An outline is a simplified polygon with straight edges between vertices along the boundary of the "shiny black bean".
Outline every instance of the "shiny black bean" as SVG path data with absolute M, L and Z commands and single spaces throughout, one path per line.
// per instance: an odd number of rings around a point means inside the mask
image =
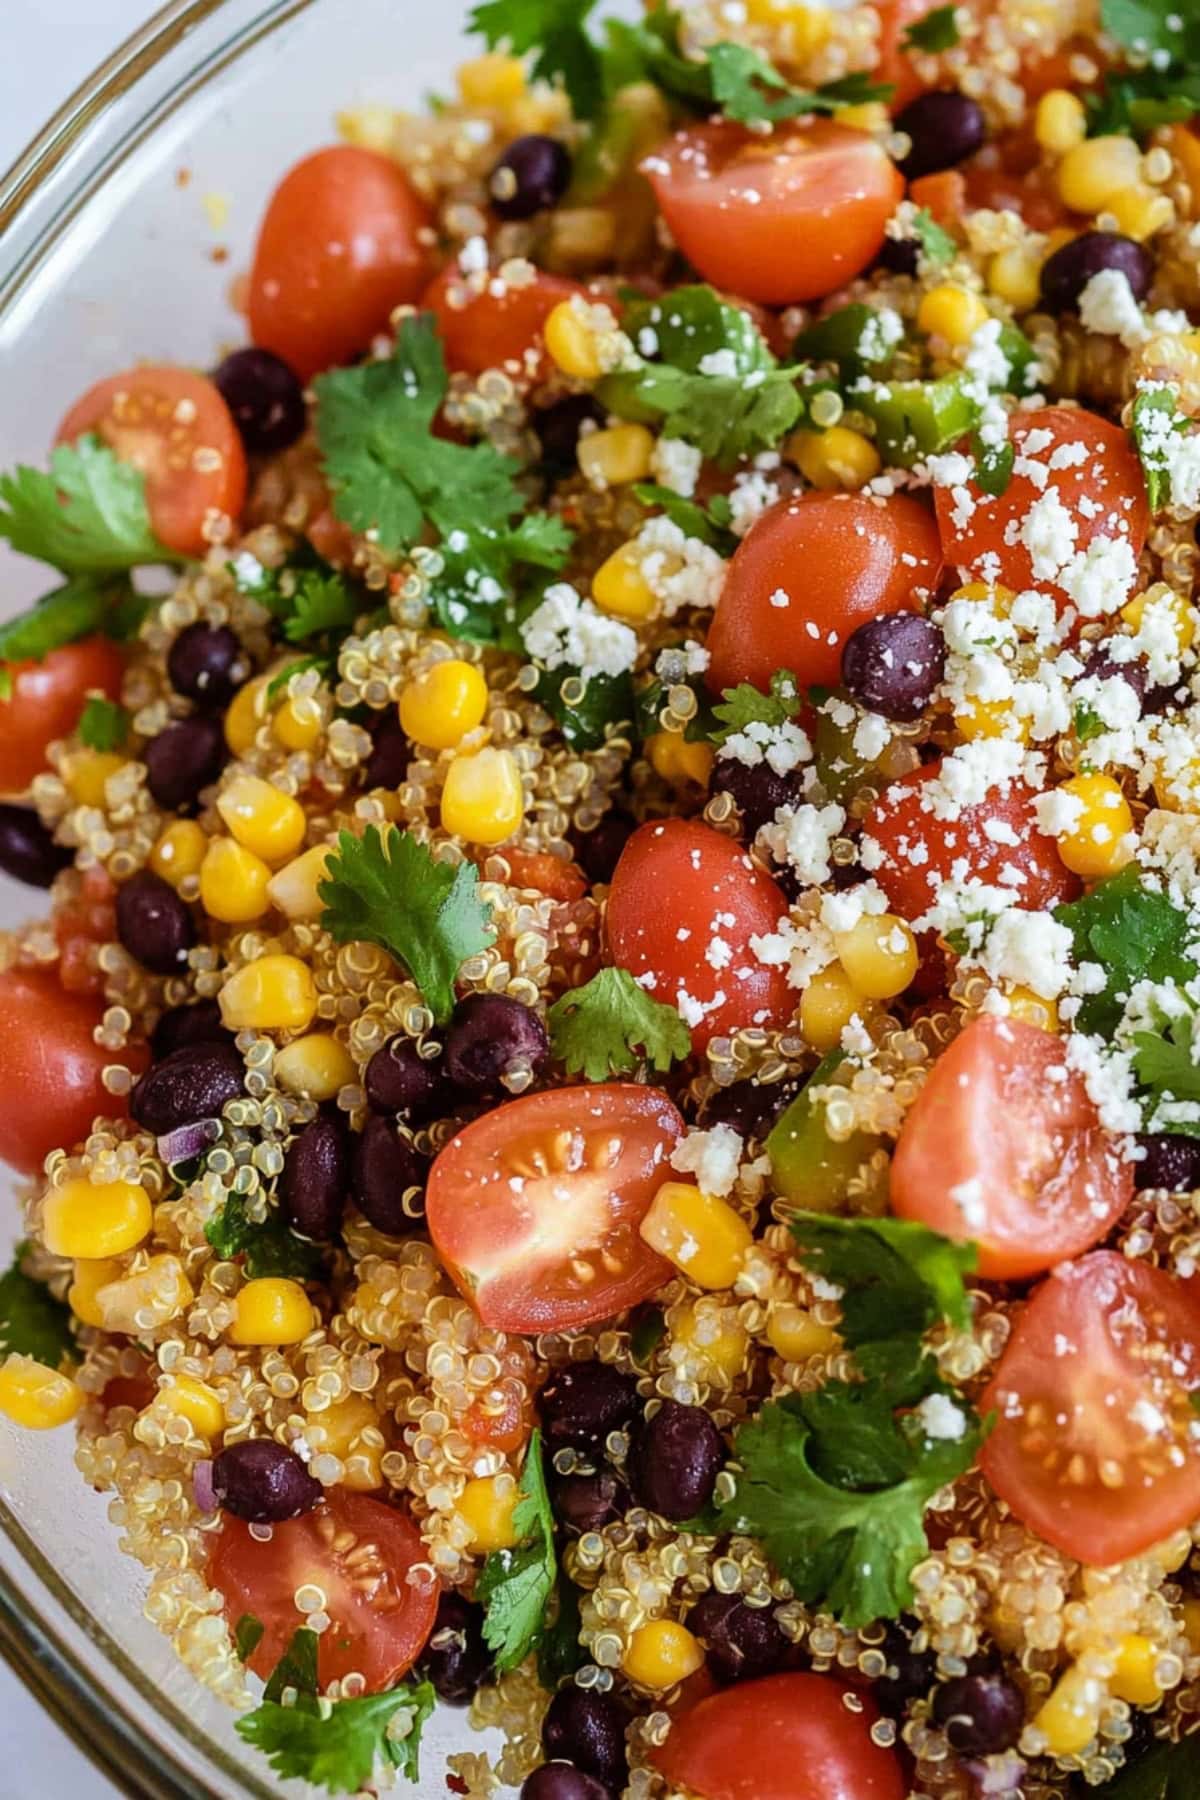
M 188 951 L 196 943 L 196 930 L 190 909 L 172 886 L 150 870 L 143 868 L 118 888 L 115 906 L 118 938 L 125 950 L 146 969 L 161 975 L 177 974 L 186 967 Z
M 344 1117 L 334 1109 L 321 1112 L 294 1136 L 286 1153 L 278 1191 L 283 1216 L 295 1232 L 315 1242 L 328 1242 L 338 1235 L 350 1185 L 350 1147 Z
M 949 1680 L 935 1691 L 932 1707 L 933 1720 L 944 1728 L 951 1746 L 962 1755 L 979 1756 L 999 1754 L 1015 1745 L 1024 1725 L 1025 1703 L 1022 1691 L 1008 1678 L 997 1670 Z
M 555 1515 L 567 1531 L 580 1535 L 600 1531 L 624 1515 L 629 1505 L 629 1495 L 624 1485 L 612 1470 L 603 1469 L 591 1474 L 574 1473 L 552 1479 L 551 1496 Z
M 1134 240 L 1113 232 L 1091 231 L 1074 238 L 1054 252 L 1042 266 L 1040 277 L 1042 299 L 1048 308 L 1057 312 L 1075 309 L 1086 286 L 1097 275 L 1106 271 L 1123 272 L 1136 299 L 1144 299 L 1150 288 L 1154 264 L 1149 252 Z
M 417 1666 L 420 1675 L 431 1682 L 439 1698 L 446 1704 L 460 1706 L 468 1704 L 480 1686 L 493 1672 L 492 1656 L 483 1638 L 484 1609 L 455 1592 L 444 1592 L 439 1599 L 433 1630 Z
M 180 1126 L 219 1115 L 226 1103 L 242 1094 L 246 1066 L 234 1045 L 214 1042 L 193 1044 L 180 1049 L 150 1067 L 134 1085 L 130 1098 L 130 1112 L 137 1124 L 158 1137 Z
M 412 756 L 412 747 L 400 723 L 397 711 L 393 706 L 382 713 L 372 727 L 373 746 L 363 769 L 364 784 L 368 789 L 377 787 L 398 788 L 406 779 L 408 766 Z
M 197 622 L 185 628 L 175 639 L 167 657 L 167 672 L 172 685 L 177 692 L 205 707 L 224 707 L 248 674 L 249 662 L 235 633 L 229 627 Z
M 146 744 L 143 755 L 147 770 L 147 787 L 158 804 L 168 811 L 189 810 L 196 806 L 201 791 L 216 781 L 227 755 L 221 722 L 213 716 L 197 715 L 170 724 Z
M 625 1430 L 633 1421 L 640 1406 L 635 1378 L 598 1359 L 585 1361 L 569 1363 L 555 1370 L 538 1398 L 544 1440 L 549 1453 L 565 1447 L 601 1453 L 610 1434 Z
M 571 177 L 571 158 L 566 148 L 559 140 L 543 134 L 527 134 L 512 141 L 494 166 L 489 181 L 489 193 L 493 210 L 504 220 L 523 220 L 556 204 L 566 191 Z
M 398 1035 L 389 1040 L 373 1055 L 366 1067 L 364 1085 L 367 1100 L 372 1109 L 383 1114 L 400 1114 L 410 1124 L 420 1124 L 449 1108 L 449 1087 L 443 1066 L 444 1058 L 422 1058 L 413 1039 Z
M 732 756 L 721 755 L 714 764 L 711 783 L 713 790 L 728 792 L 737 806 L 742 820 L 742 836 L 748 840 L 753 838 L 762 826 L 773 821 L 778 807 L 798 804 L 801 797 L 800 782 L 794 773 L 779 774 L 765 762 L 749 765 Z
M 919 240 L 913 237 L 895 237 L 887 235 L 876 259 L 877 265 L 891 272 L 915 276 L 918 272 L 920 253 Z
M 216 999 L 204 999 L 171 1008 L 161 1014 L 151 1033 L 150 1043 L 153 1060 L 159 1062 L 179 1049 L 201 1043 L 233 1043 L 233 1035 L 222 1023 L 219 1004 Z
M 307 417 L 302 385 L 285 361 L 267 350 L 250 347 L 230 354 L 214 372 L 212 379 L 229 408 L 246 448 L 254 452 L 278 452 L 295 442 L 303 433 Z
M 842 679 L 851 696 L 865 707 L 893 721 L 913 721 L 923 716 L 944 673 L 946 657 L 945 641 L 940 627 L 916 613 L 900 612 L 878 617 L 859 626 L 847 640 L 842 653 Z
M 593 1689 L 584 1690 L 571 1681 L 557 1691 L 545 1715 L 542 1728 L 542 1743 L 547 1758 L 567 1762 L 616 1791 L 623 1789 L 628 1777 L 628 1762 L 625 1739 L 626 1711 L 614 1694 Z
M 39 888 L 48 888 L 58 873 L 73 862 L 73 850 L 55 843 L 52 835 L 33 809 L 0 802 L 0 871 L 25 884 Z
M 644 1506 L 670 1520 L 685 1520 L 699 1513 L 711 1499 L 716 1480 L 728 1454 L 720 1431 L 706 1409 L 666 1399 L 652 1417 L 637 1424 L 633 1433 L 627 1470 L 634 1497 Z
M 277 1522 L 293 1518 L 310 1510 L 322 1496 L 322 1486 L 310 1474 L 296 1453 L 271 1439 L 243 1440 L 225 1449 L 214 1459 L 212 1473 L 214 1494 L 223 1510 L 249 1522 Z
M 544 1024 L 535 1012 L 517 1000 L 502 995 L 472 994 L 459 1003 L 446 1033 L 444 1058 L 447 1075 L 463 1092 L 478 1096 L 496 1091 L 504 1075 L 523 1062 L 537 1072 L 549 1057 L 549 1041 Z
M 533 414 L 532 423 L 540 443 L 544 461 L 573 471 L 576 467 L 579 436 L 584 424 L 593 421 L 599 422 L 601 415 L 599 407 L 589 394 L 568 395 Z
M 1138 1190 L 1163 1189 L 1173 1192 L 1191 1192 L 1200 1185 L 1200 1140 L 1180 1134 L 1165 1133 L 1154 1135 L 1138 1135 L 1138 1145 L 1146 1152 L 1142 1159 L 1134 1163 L 1135 1186 Z
M 594 830 L 576 833 L 572 840 L 577 862 L 592 883 L 610 883 L 621 854 L 637 823 L 626 813 L 614 810 L 607 813 Z
M 878 1705 L 887 1716 L 898 1719 L 903 1717 L 910 1704 L 927 1693 L 935 1678 L 937 1657 L 930 1650 L 918 1651 L 913 1650 L 911 1635 L 901 1622 L 888 1621 L 884 1627 L 884 1637 L 880 1647 L 888 1662 L 884 1674 L 878 1678 L 872 1691 Z
M 722 1594 L 712 1589 L 700 1598 L 687 1616 L 686 1625 L 705 1647 L 708 1668 L 717 1680 L 728 1683 L 769 1675 L 779 1668 L 788 1650 L 789 1641 L 777 1622 L 772 1608 L 751 1607 L 739 1596 Z
M 390 1120 L 373 1116 L 367 1120 L 355 1144 L 352 1163 L 352 1192 L 358 1208 L 376 1229 L 390 1236 L 403 1236 L 420 1227 L 423 1217 L 419 1207 L 414 1211 L 407 1211 L 403 1203 L 406 1191 L 423 1186 L 426 1175 L 426 1163 L 409 1141 L 400 1134 Z
M 526 1779 L 520 1790 L 520 1800 L 614 1800 L 611 1792 L 606 1786 L 591 1776 L 564 1762 L 543 1764 Z
M 1108 647 L 1102 647 L 1088 658 L 1084 672 L 1086 678 L 1104 681 L 1117 677 L 1125 681 L 1139 698 L 1143 699 L 1147 691 L 1148 681 L 1148 670 L 1145 662 L 1137 658 L 1121 661 L 1117 661 Z
M 898 166 L 908 180 L 957 166 L 980 149 L 986 139 L 986 120 L 980 105 L 956 90 L 937 90 L 918 96 L 895 119 L 895 128 L 909 137 L 912 147 Z
M 702 1110 L 702 1122 L 706 1129 L 718 1124 L 728 1124 L 744 1138 L 764 1137 L 797 1090 L 796 1083 L 780 1082 L 764 1085 L 748 1079 L 716 1090 L 706 1101 Z

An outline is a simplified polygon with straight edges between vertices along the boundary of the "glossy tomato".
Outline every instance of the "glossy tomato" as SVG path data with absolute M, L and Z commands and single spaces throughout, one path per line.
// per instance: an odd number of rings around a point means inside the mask
M 587 891 L 587 880 L 577 866 L 547 852 L 533 852 L 506 848 L 502 853 L 510 871 L 510 884 L 516 887 L 533 889 L 560 902 L 569 903 L 579 900 Z
M 586 292 L 576 281 L 538 271 L 533 280 L 520 285 L 502 285 L 498 293 L 490 286 L 458 305 L 466 288 L 460 271 L 451 263 L 438 276 L 423 295 L 422 305 L 434 314 L 449 368 L 475 375 L 493 367 L 539 379 L 545 372 L 546 359 L 542 336 L 546 320 L 559 303 Z
M 775 932 L 788 907 L 783 893 L 734 840 L 697 820 L 674 819 L 642 825 L 628 840 L 613 874 L 605 922 L 611 962 L 633 974 L 657 1000 L 677 1007 L 691 1029 L 693 1049 L 701 1050 L 713 1037 L 749 1026 L 782 1027 L 790 1020 L 797 998 L 782 969 L 759 962 L 751 947 L 751 938 Z
M 113 699 L 119 695 L 124 662 L 120 647 L 103 637 L 91 637 L 51 650 L 42 661 L 7 664 L 13 690 L 7 702 L 0 701 L 0 792 L 11 795 L 23 792 L 37 774 L 45 769 L 47 744 L 71 733 L 77 725 L 89 692 L 97 691 Z
M 87 391 L 63 419 L 56 441 L 68 443 L 89 432 L 97 435 L 122 459 L 143 473 L 151 525 L 162 545 L 184 557 L 202 556 L 210 545 L 204 529 L 212 513 L 236 520 L 242 511 L 247 485 L 247 466 L 242 440 L 229 409 L 216 387 L 200 374 L 170 365 L 145 365 L 103 380 Z
M 830 1675 L 786 1673 L 746 1682 L 713 1694 L 676 1719 L 663 1746 L 652 1754 L 655 1765 L 674 1787 L 683 1787 L 706 1800 L 903 1800 L 909 1788 L 896 1753 L 872 1742 L 870 1730 L 880 1715 L 871 1701 Z
M 684 1124 L 666 1094 L 623 1082 L 545 1091 L 512 1100 L 484 1114 L 454 1136 L 435 1159 L 426 1190 L 427 1225 L 446 1269 L 486 1324 L 505 1331 L 536 1332 L 574 1328 L 608 1317 L 648 1297 L 671 1278 L 672 1268 L 646 1245 L 638 1229 L 660 1183 L 670 1175 L 668 1158 Z
M 969 580 L 994 581 L 1017 592 L 1035 588 L 1052 595 L 1061 608 L 1069 604 L 1086 617 L 1096 617 L 1116 604 L 1133 592 L 1137 559 L 1145 540 L 1149 520 L 1144 475 L 1127 431 L 1094 413 L 1064 406 L 1053 406 L 1018 415 L 1012 431 L 1017 467 L 1002 496 L 990 496 L 968 481 L 965 509 L 961 489 L 936 489 L 936 508 L 945 558 Z
M 89 997 L 64 992 L 52 972 L 11 968 L 0 975 L 0 1158 L 25 1174 L 37 1172 L 50 1151 L 60 1146 L 70 1148 L 88 1136 L 95 1116 L 123 1117 L 126 1102 L 105 1090 L 100 1077 L 105 1066 L 123 1062 L 138 1074 L 148 1061 L 144 1045 L 132 1045 L 118 1055 L 97 1045 L 93 1035 L 104 1009 Z
M 917 1220 L 958 1241 L 972 1240 L 979 1245 L 979 1273 L 987 1279 L 1020 1280 L 1049 1268 L 1101 1241 L 1124 1211 L 1133 1192 L 1133 1166 L 1120 1158 L 1116 1141 L 1102 1127 L 1081 1075 L 1068 1067 L 1061 1038 L 1018 1020 L 979 1016 L 941 1053 L 904 1123 L 892 1162 L 889 1192 L 891 1208 L 900 1217 Z
M 393 309 L 416 300 L 429 276 L 431 215 L 398 165 L 388 156 L 360 147 L 343 145 L 319 150 L 292 167 L 275 190 L 260 229 L 250 278 L 249 319 L 253 341 L 283 358 L 303 380 L 368 348 L 373 337 L 386 329 Z
M 1056 1269 L 1017 1316 L 1015 1329 L 980 1406 L 998 1417 L 982 1452 L 981 1465 L 992 1486 L 1027 1526 L 1066 1555 L 1096 1566 L 1109 1566 L 1139 1554 L 1193 1521 L 1200 1511 L 1200 1454 L 1196 1446 L 1194 1398 L 1200 1386 L 1200 1295 L 1195 1281 L 1180 1282 L 1163 1271 L 1112 1252 L 1099 1251 Z
M 746 681 L 766 690 L 772 675 L 782 667 L 793 671 L 801 685 L 839 683 L 843 643 L 860 625 L 883 614 L 921 609 L 937 582 L 942 560 L 936 526 L 929 510 L 905 494 L 883 500 L 861 495 L 809 492 L 777 502 L 755 523 L 733 556 L 707 639 L 711 659 L 707 679 L 714 692 Z
M 656 148 L 641 166 L 653 185 L 660 209 L 680 249 L 704 279 L 725 290 L 765 305 L 783 305 L 821 298 L 854 278 L 874 260 L 884 241 L 885 225 L 904 193 L 904 180 L 879 143 L 867 135 L 821 119 L 804 126 L 784 125 L 765 138 L 727 120 L 687 128 Z
M 318 1679 L 322 1687 L 355 1671 L 363 1675 L 368 1693 L 387 1690 L 412 1666 L 429 1636 L 436 1612 L 438 1588 L 433 1578 L 410 1584 L 407 1572 L 428 1559 L 421 1537 L 405 1513 L 365 1495 L 334 1488 L 313 1512 L 273 1526 L 270 1541 L 260 1541 L 244 1521 L 227 1514 L 213 1543 L 208 1574 L 225 1601 L 225 1615 L 231 1627 L 247 1612 L 262 1621 L 265 1633 L 248 1662 L 252 1671 L 268 1678 L 304 1618 L 293 1601 L 297 1588 L 313 1584 L 325 1594 L 330 1626 L 319 1638 Z

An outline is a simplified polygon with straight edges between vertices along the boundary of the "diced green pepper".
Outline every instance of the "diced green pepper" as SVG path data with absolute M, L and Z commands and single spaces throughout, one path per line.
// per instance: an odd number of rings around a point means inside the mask
M 885 463 L 908 468 L 924 457 L 944 451 L 974 430 L 980 419 L 980 406 L 969 390 L 969 378 L 958 372 L 929 381 L 912 381 L 866 384 L 853 390 L 850 402 L 876 424 L 876 443 Z
M 840 1050 L 829 1053 L 815 1069 L 804 1089 L 783 1113 L 768 1136 L 765 1147 L 777 1191 L 787 1200 L 812 1211 L 834 1211 L 844 1202 L 851 1182 L 879 1141 L 867 1133 L 857 1133 L 845 1141 L 833 1141 L 826 1132 L 824 1101 L 815 1097 L 815 1091 L 825 1085 L 845 1057 Z
M 814 734 L 814 762 L 815 774 L 826 799 L 842 804 L 866 781 L 872 765 L 855 751 L 853 741 L 859 718 L 857 711 L 849 724 L 843 728 L 822 707 L 818 712 Z
M 870 371 L 881 372 L 891 361 L 895 347 L 881 329 L 879 310 L 860 302 L 853 302 L 819 320 L 800 334 L 795 341 L 793 352 L 795 359 L 836 364 L 845 379 L 852 380 Z
M 1030 391 L 1036 380 L 1036 376 L 1031 379 L 1028 373 L 1036 361 L 1036 353 L 1030 341 L 1018 327 L 1010 322 L 1003 325 L 997 340 L 998 347 L 1009 363 L 1010 372 L 1005 390 L 1015 395 L 1024 395 Z

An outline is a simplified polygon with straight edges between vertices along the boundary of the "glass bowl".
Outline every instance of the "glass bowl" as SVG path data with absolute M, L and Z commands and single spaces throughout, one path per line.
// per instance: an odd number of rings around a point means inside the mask
M 265 197 L 291 161 L 333 138 L 336 110 L 370 101 L 413 106 L 446 82 L 463 49 L 466 0 L 172 0 L 79 89 L 0 184 L 0 350 L 4 403 L 0 411 L 0 469 L 43 460 L 57 422 L 73 398 L 98 377 L 145 358 L 208 365 L 245 335 L 229 299 L 231 280 L 246 267 Z M 263 1758 L 233 1733 L 234 1715 L 196 1682 L 142 1611 L 143 1571 L 119 1551 L 106 1497 L 90 1492 L 73 1466 L 73 1432 L 21 1433 L 0 1420 L 0 1649 L 39 1700 L 124 1793 L 138 1800 L 267 1800 L 314 1792 L 301 1784 L 277 1782 Z M 470 1732 L 462 1714 L 442 1709 L 425 1731 L 421 1790 L 442 1793 L 447 1750 L 488 1748 L 487 1736 Z M 1 613 L 17 611 L 48 587 L 44 570 L 0 547 Z M 0 876 L 0 925 L 37 911 L 38 895 Z M 19 1216 L 11 1186 L 0 1177 L 6 1244 L 19 1234 Z

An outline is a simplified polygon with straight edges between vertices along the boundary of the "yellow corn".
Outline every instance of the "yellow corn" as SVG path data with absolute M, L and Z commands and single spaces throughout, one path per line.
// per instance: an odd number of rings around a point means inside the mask
M 1174 204 L 1168 195 L 1145 186 L 1137 186 L 1112 194 L 1105 204 L 1104 213 L 1111 215 L 1118 232 L 1139 242 L 1145 241 L 1173 224 L 1175 217 Z
M 287 1091 L 320 1102 L 334 1099 L 339 1091 L 356 1079 L 357 1067 L 347 1048 L 335 1037 L 326 1033 L 313 1033 L 295 1040 L 278 1052 L 274 1060 L 273 1073 L 278 1084 Z
M 834 944 L 843 969 L 854 988 L 870 999 L 882 1000 L 896 996 L 909 986 L 917 971 L 918 953 L 915 938 L 909 925 L 895 914 L 864 914 L 850 930 L 834 934 Z
M 1196 625 L 1196 613 L 1188 597 L 1172 589 L 1165 583 L 1155 583 L 1151 588 L 1138 594 L 1121 609 L 1120 616 L 1136 633 L 1141 627 L 1148 607 L 1158 626 L 1165 622 L 1169 625 L 1180 653 L 1190 648 L 1194 641 Z
M 476 1477 L 468 1481 L 457 1503 L 457 1510 L 469 1525 L 472 1534 L 469 1548 L 476 1553 L 485 1553 L 513 1547 L 518 1541 L 512 1518 L 521 1497 L 512 1476 Z
M 827 40 L 832 28 L 829 8 L 825 6 L 810 7 L 792 0 L 746 0 L 746 17 L 754 24 L 791 32 L 790 59 L 801 60 L 821 47 Z
M 194 1299 L 194 1292 L 179 1258 L 171 1253 L 162 1253 L 148 1258 L 145 1267 L 105 1285 L 96 1298 L 105 1331 L 135 1335 L 144 1330 L 155 1330 L 184 1312 Z
M 963 741 L 971 742 L 983 739 L 1010 738 L 1023 742 L 1028 741 L 1031 727 L 1028 718 L 1015 715 L 1011 700 L 1006 699 L 990 701 L 971 699 L 954 712 L 954 724 Z
M 248 923 L 263 916 L 272 903 L 268 890 L 272 874 L 269 865 L 251 851 L 231 838 L 218 837 L 210 840 L 200 870 L 200 898 L 207 915 L 223 923 L 236 924 Z
M 304 809 L 297 800 L 255 775 L 238 775 L 217 799 L 217 810 L 236 841 L 267 863 L 275 865 L 286 861 L 295 855 L 303 842 L 307 823 Z
M 682 733 L 662 731 L 653 734 L 645 740 L 644 748 L 651 765 L 660 776 L 678 786 L 693 783 L 701 787 L 707 787 L 715 760 L 715 751 L 711 745 L 701 740 L 688 741 Z
M 511 751 L 489 746 L 472 755 L 455 758 L 447 772 L 441 799 L 441 822 L 444 829 L 472 843 L 496 844 L 510 837 L 518 830 L 524 816 L 525 801 L 520 769 Z
M 84 1391 L 75 1380 L 21 1354 L 12 1354 L 0 1366 L 0 1413 L 26 1429 L 50 1429 L 71 1421 L 85 1403 Z
M 270 902 L 290 920 L 295 921 L 317 919 L 325 908 L 318 889 L 327 878 L 328 862 L 334 851 L 330 845 L 319 845 L 309 849 L 270 876 L 266 887 Z
M 267 715 L 266 694 L 270 679 L 270 675 L 263 675 L 244 685 L 235 695 L 226 711 L 224 725 L 226 743 L 235 756 L 240 756 L 250 749 Z
M 124 767 L 128 759 L 116 753 L 82 749 L 65 755 L 60 764 L 60 773 L 71 799 L 78 805 L 101 807 L 105 804 L 106 784 L 111 777 Z
M 860 489 L 880 472 L 881 459 L 873 443 L 864 435 L 845 426 L 835 425 L 824 431 L 801 430 L 793 434 L 787 445 L 788 453 L 810 485 L 825 491 Z
M 1040 271 L 1044 254 L 1032 244 L 1022 243 L 997 252 L 987 261 L 986 280 L 989 292 L 1007 303 L 1018 313 L 1028 312 L 1038 305 L 1040 298 Z
M 367 1395 L 352 1392 L 343 1399 L 318 1412 L 308 1412 L 305 1416 L 307 1434 L 317 1453 L 331 1454 L 343 1463 L 344 1471 L 339 1485 L 355 1491 L 370 1491 L 384 1484 L 380 1463 L 384 1445 L 373 1441 L 374 1436 L 381 1436 L 376 1409 Z M 371 1440 L 363 1436 L 372 1433 Z
M 458 65 L 457 80 L 461 99 L 468 107 L 486 109 L 503 109 L 519 99 L 526 90 L 526 79 L 523 64 L 517 57 L 497 52 L 488 52 Z
M 437 750 L 454 748 L 469 733 L 481 725 L 487 711 L 489 697 L 486 681 L 478 665 L 455 658 L 440 661 L 428 667 L 404 687 L 399 703 L 400 723 L 409 738 L 419 745 Z
M 869 1010 L 864 997 L 852 983 L 844 968 L 835 962 L 814 975 L 801 995 L 799 1013 L 800 1030 L 807 1042 L 822 1052 L 838 1047 L 844 1030 L 856 1015 L 862 1016 Z
M 158 1400 L 171 1411 L 185 1418 L 199 1436 L 212 1440 L 223 1432 L 226 1421 L 224 1408 L 219 1395 L 210 1387 L 185 1373 L 173 1377 L 158 1390 Z
M 593 487 L 603 489 L 644 480 L 650 475 L 655 439 L 647 427 L 637 424 L 620 424 L 580 436 L 577 455 L 580 470 Z
M 952 601 L 983 601 L 988 603 L 998 617 L 1007 617 L 1016 597 L 1015 591 L 1000 584 L 991 584 L 984 582 L 973 582 L 962 585 L 953 592 L 950 597 Z
M 1014 986 L 1005 993 L 1009 1004 L 1009 1016 L 1046 1031 L 1057 1032 L 1059 1028 L 1059 1016 L 1057 1006 L 1053 1000 L 1044 999 L 1025 986 Z
M 1098 1728 L 1100 1706 L 1104 1691 L 1099 1681 L 1076 1665 L 1066 1671 L 1039 1710 L 1033 1721 L 1034 1726 L 1046 1736 L 1048 1753 L 1053 1756 L 1078 1755 L 1092 1740 Z
M 988 309 L 980 296 L 967 289 L 944 283 L 928 291 L 922 298 L 918 309 L 917 322 L 919 330 L 929 336 L 940 338 L 954 346 L 965 346 L 989 317 Z
M 775 1309 L 770 1315 L 767 1324 L 768 1341 L 779 1356 L 789 1361 L 802 1361 L 832 1352 L 839 1342 L 838 1334 L 830 1327 L 817 1320 L 812 1313 L 796 1305 L 786 1304 Z
M 272 715 L 271 724 L 272 733 L 278 741 L 291 751 L 303 752 L 312 749 L 320 737 L 324 725 L 320 707 L 312 696 L 302 696 L 294 699 L 289 695 Z
M 700 1287 L 714 1289 L 730 1287 L 742 1266 L 743 1258 L 752 1241 L 752 1232 L 743 1218 L 722 1198 L 704 1193 L 697 1185 L 669 1180 L 660 1186 L 639 1228 L 642 1239 Z
M 881 101 L 866 101 L 855 104 L 837 107 L 832 115 L 836 123 L 847 128 L 861 131 L 876 136 L 890 132 L 892 124 L 891 117 L 885 104 Z
M 1058 167 L 1056 181 L 1060 198 L 1071 210 L 1084 214 L 1095 214 L 1106 208 L 1115 194 L 1136 184 L 1140 176 L 1141 153 L 1133 137 L 1114 134 L 1087 139 L 1067 151 Z
M 96 1185 L 84 1177 L 77 1177 L 48 1192 L 43 1203 L 43 1241 L 52 1254 L 86 1260 L 113 1258 L 135 1248 L 148 1235 L 153 1218 L 150 1199 L 141 1186 L 120 1180 Z
M 642 621 L 654 617 L 660 602 L 644 573 L 642 552 L 636 542 L 631 540 L 612 553 L 595 573 L 592 583 L 592 597 L 597 607 L 608 615 L 635 621 Z
M 1084 141 L 1087 131 L 1087 114 L 1082 102 L 1072 91 L 1060 88 L 1050 90 L 1042 95 L 1037 104 L 1034 121 L 1034 133 L 1038 146 L 1056 156 L 1063 155 Z
M 1129 840 L 1133 828 L 1133 814 L 1119 783 L 1111 777 L 1103 774 L 1081 774 L 1061 784 L 1061 791 L 1074 797 L 1083 807 L 1077 822 L 1057 839 L 1058 853 L 1065 866 L 1073 872 L 1092 879 L 1115 873 L 1130 860 L 1134 850 Z
M 82 1323 L 99 1328 L 105 1323 L 97 1298 L 100 1289 L 119 1279 L 123 1275 L 124 1265 L 120 1258 L 75 1259 L 73 1279 L 67 1293 L 68 1304 L 75 1315 Z
M 1127 1633 L 1121 1638 L 1109 1686 L 1112 1694 L 1134 1706 L 1147 1707 L 1154 1706 L 1162 1696 L 1162 1689 L 1156 1678 L 1155 1672 L 1160 1654 L 1150 1639 L 1140 1633 Z
M 309 967 L 295 957 L 283 954 L 269 954 L 243 967 L 227 978 L 218 996 L 223 1023 L 234 1032 L 245 1029 L 303 1031 L 311 1022 L 317 1008 L 317 993 Z
M 717 1308 L 698 1302 L 672 1315 L 672 1342 L 684 1346 L 705 1360 L 731 1386 L 745 1367 L 749 1343 L 749 1335 L 729 1308 Z
M 154 845 L 148 860 L 151 870 L 178 890 L 183 881 L 199 872 L 209 841 L 200 826 L 193 820 L 177 820 L 167 827 Z
M 288 1278 L 264 1277 L 249 1281 L 238 1293 L 235 1300 L 236 1316 L 228 1334 L 231 1342 L 241 1346 L 281 1346 L 299 1342 L 313 1330 L 318 1318 L 302 1286 Z
M 627 1677 L 639 1686 L 656 1691 L 663 1691 L 676 1685 L 698 1670 L 704 1663 L 704 1651 L 696 1637 L 684 1626 L 670 1619 L 651 1620 L 635 1630 L 631 1636 L 622 1661 L 622 1668 Z
M 604 370 L 596 332 L 590 323 L 585 310 L 568 300 L 557 305 L 546 318 L 544 336 L 547 352 L 559 371 L 571 378 L 583 381 L 598 381 Z

